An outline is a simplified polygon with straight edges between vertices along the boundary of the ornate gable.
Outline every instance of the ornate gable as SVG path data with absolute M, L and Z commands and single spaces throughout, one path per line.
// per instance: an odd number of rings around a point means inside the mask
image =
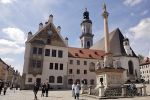
M 66 47 L 67 46 L 64 40 L 60 34 L 58 32 L 53 23 L 49 23 L 47 24 L 41 29 L 39 31 L 33 35 L 33 36 L 29 41 L 28 39 L 29 42 L 38 44 L 41 43 L 46 45 L 50 45 L 57 46 Z

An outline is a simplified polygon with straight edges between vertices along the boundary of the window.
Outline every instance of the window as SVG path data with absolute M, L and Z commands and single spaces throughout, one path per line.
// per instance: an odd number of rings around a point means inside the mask
M 37 68 L 41 68 L 41 61 L 37 61 Z
M 56 57 L 56 50 L 52 50 L 52 57 Z
M 41 82 L 41 78 L 36 78 L 37 85 L 38 84 L 42 83 Z
M 70 64 L 73 64 L 73 60 L 70 60 Z
M 53 63 L 50 63 L 49 69 L 53 69 Z
M 94 79 L 91 79 L 90 81 L 90 85 L 94 85 Z
M 80 74 L 80 70 L 78 68 L 77 70 L 77 74 Z
M 55 81 L 55 77 L 54 76 L 50 76 L 49 79 L 49 83 L 54 83 Z
M 50 44 L 51 43 L 51 39 L 49 37 L 47 40 L 47 44 Z
M 88 41 L 87 44 L 87 48 L 91 47 L 90 46 L 90 41 Z
M 77 65 L 80 65 L 80 61 L 78 59 L 77 61 Z
M 42 55 L 42 50 L 43 52 L 42 48 L 39 48 L 38 50 L 38 54 L 41 55 Z
M 69 69 L 69 74 L 72 74 L 72 69 Z
M 60 70 L 63 70 L 63 64 L 60 64 Z
M 88 84 L 87 79 L 82 80 L 85 82 L 83 83 L 87 85 Z
M 58 63 L 55 63 L 55 70 L 58 70 Z
M 36 66 L 36 60 L 32 60 L 32 65 L 34 69 Z
M 87 70 L 84 70 L 84 74 L 87 74 Z
M 59 76 L 57 78 L 57 83 L 62 83 L 62 78 L 63 77 Z
M 80 85 L 80 79 L 76 79 L 76 82 L 79 82 Z
M 50 49 L 45 49 L 45 56 L 50 56 Z
M 33 54 L 37 54 L 37 48 L 35 47 L 33 47 Z
M 129 74 L 132 75 L 134 74 L 134 68 L 133 63 L 134 62 L 130 61 L 128 63 L 129 70 Z
M 28 78 L 28 82 L 32 82 L 32 78 Z
M 63 51 L 62 50 L 58 50 L 58 57 L 61 58 L 63 57 Z
M 87 65 L 87 61 L 84 61 L 84 65 Z
M 73 79 L 68 79 L 68 84 L 71 85 L 73 84 Z

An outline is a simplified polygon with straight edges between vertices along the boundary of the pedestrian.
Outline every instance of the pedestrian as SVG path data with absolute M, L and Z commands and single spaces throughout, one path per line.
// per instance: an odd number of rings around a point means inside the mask
M 47 81 L 45 89 L 46 95 L 47 98 L 48 96 L 48 94 L 50 86 L 48 82 Z
M 75 83 L 73 83 L 72 86 L 72 97 L 75 97 L 75 90 L 74 89 Z
M 79 82 L 76 82 L 78 83 L 74 86 L 75 94 L 75 99 L 79 100 L 80 89 L 81 89 Z
M 37 95 L 39 88 L 39 86 L 36 81 L 34 84 L 34 90 L 33 88 L 34 96 L 35 94 L 34 100 L 37 100 Z
M 1 96 L 2 87 L 3 89 L 3 84 L 1 82 L 0 85 L 0 94 Z
M 42 91 L 41 97 L 44 97 L 46 86 L 46 84 L 44 82 L 41 87 Z
M 7 85 L 5 83 L 4 90 L 4 95 L 6 95 L 7 87 Z

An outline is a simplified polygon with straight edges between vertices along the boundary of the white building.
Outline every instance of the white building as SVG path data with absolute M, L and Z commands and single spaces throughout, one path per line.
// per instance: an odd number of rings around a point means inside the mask
M 72 83 L 77 81 L 82 82 L 80 81 L 84 79 L 87 85 L 88 84 L 95 85 L 96 83 L 96 74 L 93 72 L 96 68 L 105 66 L 104 65 L 104 54 L 105 56 L 104 47 L 104 38 L 103 38 L 94 44 L 93 43 L 93 38 L 94 36 L 92 32 L 92 22 L 89 17 L 89 12 L 86 10 L 83 14 L 83 19 L 81 23 L 81 32 L 82 32 L 80 37 L 81 43 L 81 48 L 69 47 L 68 44 L 68 38 L 64 39 L 61 35 L 61 27 L 59 26 L 56 28 L 53 22 L 53 15 L 49 15 L 49 19 L 44 26 L 41 22 L 39 25 L 39 29 L 36 33 L 32 35 L 32 31 L 28 33 L 28 38 L 26 42 L 25 54 L 24 57 L 23 80 L 23 84 L 24 88 L 30 88 L 33 84 L 33 83 L 37 81 L 38 83 L 43 82 L 49 82 L 52 87 L 55 88 L 66 88 L 70 87 Z M 109 36 L 110 50 L 113 55 L 113 65 L 116 67 L 121 67 L 127 70 L 124 73 L 124 81 L 130 80 L 131 81 L 139 78 L 140 77 L 139 70 L 139 60 L 138 58 L 132 49 L 131 50 L 130 44 L 128 39 L 124 37 L 119 28 L 117 28 L 109 34 Z
M 150 58 L 148 56 L 140 65 L 140 66 L 141 79 L 144 79 L 146 83 L 150 83 Z

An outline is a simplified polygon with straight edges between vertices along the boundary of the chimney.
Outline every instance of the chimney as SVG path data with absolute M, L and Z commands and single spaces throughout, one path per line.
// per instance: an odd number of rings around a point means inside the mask
M 52 13 L 49 17 L 49 21 L 47 22 L 53 23 L 53 17 Z
M 40 23 L 39 25 L 39 29 L 40 31 L 43 27 L 43 23 Z
M 68 47 L 68 38 L 66 36 L 65 41 Z
M 28 38 L 29 40 L 32 36 L 32 32 L 30 32 L 32 31 L 28 32 Z
M 60 34 L 61 30 L 61 27 L 59 25 L 57 28 L 58 33 Z

